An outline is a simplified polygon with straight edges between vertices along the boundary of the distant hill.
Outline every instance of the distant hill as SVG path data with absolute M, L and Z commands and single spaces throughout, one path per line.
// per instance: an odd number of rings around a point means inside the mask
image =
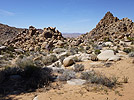
M 81 35 L 83 33 L 62 33 L 63 37 L 68 38 L 75 38 Z
M 25 30 L 25 29 L 13 27 L 11 27 L 7 25 L 1 24 L 0 22 L 0 43 L 4 43 L 3 42 L 14 37 L 19 33 L 24 30 Z

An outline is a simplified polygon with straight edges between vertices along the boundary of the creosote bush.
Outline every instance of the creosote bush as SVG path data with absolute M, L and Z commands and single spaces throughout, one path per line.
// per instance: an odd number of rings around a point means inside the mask
M 98 49 L 97 49 L 93 52 L 97 55 L 101 53 L 102 52 Z
M 75 64 L 74 67 L 74 71 L 77 72 L 85 70 L 84 69 L 84 65 L 80 64 Z
M 133 52 L 134 50 L 134 48 L 124 48 L 123 51 L 127 53 Z
M 134 57 L 134 52 L 131 52 L 127 55 L 129 55 L 129 57 Z
M 51 64 L 52 63 L 58 60 L 59 59 L 55 56 L 57 55 L 51 55 L 43 57 L 43 59 L 42 60 L 45 65 Z
M 105 76 L 99 73 L 97 73 L 94 71 L 89 71 L 87 72 L 82 72 L 81 74 L 81 78 L 87 80 L 87 82 L 98 84 L 100 84 L 108 87 L 111 88 L 115 86 L 117 82 L 117 78 L 116 77 L 108 78 Z
M 34 66 L 34 63 L 32 59 L 26 57 L 20 56 L 16 59 L 15 63 L 16 65 L 15 66 L 22 68 L 28 66 Z
M 26 91 L 34 91 L 35 89 L 43 87 L 49 85 L 49 83 L 53 81 L 53 76 L 51 72 L 52 72 L 51 69 L 38 67 L 36 66 L 26 66 L 22 68 L 18 67 L 9 67 L 1 71 L 0 72 L 1 77 L 0 78 L 0 95 L 5 95 L 10 93 L 14 93 L 14 91 L 17 91 L 17 93 L 25 92 Z
M 75 72 L 70 70 L 66 70 L 61 74 L 63 75 L 61 75 L 57 78 L 61 81 L 66 81 L 76 77 Z
M 69 54 L 72 55 L 77 54 L 79 50 L 78 47 L 72 47 L 70 48 L 69 49 Z
M 91 60 L 94 61 L 98 61 L 97 55 L 91 55 Z
M 104 40 L 104 42 L 108 42 L 111 41 L 109 37 L 105 37 Z
M 134 41 L 134 37 L 127 37 L 128 40 L 133 41 Z

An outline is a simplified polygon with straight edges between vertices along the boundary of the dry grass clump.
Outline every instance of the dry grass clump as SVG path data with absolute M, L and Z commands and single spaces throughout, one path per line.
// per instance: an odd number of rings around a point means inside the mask
M 75 64 L 74 67 L 74 71 L 77 72 L 84 71 L 84 65 L 80 64 Z
M 128 83 L 129 77 L 124 76 L 122 79 L 123 81 L 123 83 Z
M 51 55 L 43 57 L 43 59 L 42 60 L 45 65 L 51 64 L 52 63 L 58 60 L 59 59 L 55 56 L 57 55 Z
M 130 56 L 128 57 L 134 57 L 134 51 L 132 53 L 131 51 L 128 55 Z
M 77 74 L 73 71 L 69 70 L 66 70 L 57 78 L 61 81 L 66 81 L 76 77 L 76 75 L 74 74 Z
M 117 78 L 115 77 L 109 78 L 105 76 L 100 73 L 98 73 L 94 71 L 89 71 L 87 72 L 82 72 L 81 74 L 81 78 L 87 80 L 87 82 L 98 84 L 106 86 L 110 88 L 114 87 L 115 86 L 117 82 Z
M 34 66 L 34 64 L 33 60 L 27 57 L 20 56 L 16 58 L 14 64 L 15 62 L 15 66 L 18 67 L 22 68 L 28 66 Z
M 127 53 L 129 53 L 134 52 L 134 48 L 124 48 L 123 51 Z

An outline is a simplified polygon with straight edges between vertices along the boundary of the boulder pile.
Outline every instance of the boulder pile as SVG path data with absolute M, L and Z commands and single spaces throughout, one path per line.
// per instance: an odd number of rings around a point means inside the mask
M 120 20 L 119 18 L 112 16 L 114 15 L 110 12 L 107 12 L 105 15 L 96 26 L 94 29 L 85 35 L 84 34 L 84 38 L 88 38 L 92 39 L 96 41 L 100 41 L 104 40 L 106 41 L 118 39 L 122 39 L 125 40 L 125 38 L 129 38 L 129 39 L 133 37 L 134 37 L 134 23 L 128 18 L 124 18 Z
M 14 48 L 21 48 L 26 51 L 36 51 L 44 49 L 48 49 L 49 50 L 55 45 L 57 45 L 55 44 L 59 42 L 59 39 L 61 43 L 64 39 L 61 33 L 62 32 L 60 32 L 57 30 L 55 30 L 57 29 L 52 27 L 44 28 L 43 32 L 42 30 L 40 31 L 35 28 L 36 27 L 30 26 L 28 30 L 25 30 L 18 34 L 17 35 L 17 36 L 11 39 L 6 41 L 4 44 L 4 45 L 16 47 Z

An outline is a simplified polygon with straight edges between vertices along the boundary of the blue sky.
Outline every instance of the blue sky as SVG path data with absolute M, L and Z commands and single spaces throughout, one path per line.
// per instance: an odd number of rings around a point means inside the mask
M 0 23 L 7 24 L 11 26 L 13 26 L 23 28 L 27 28 L 31 25 L 36 26 L 34 27 L 43 29 L 45 27 L 51 26 L 53 27 L 57 27 L 57 29 L 64 33 L 65 32 L 72 33 L 76 32 L 83 33 L 88 32 L 96 26 L 96 25 L 105 14 L 108 11 L 112 12 L 114 15 L 120 18 L 127 17 L 133 20 L 134 20 L 134 11 L 133 13 L 134 7 L 134 0 L 1 0 L 0 5 Z

